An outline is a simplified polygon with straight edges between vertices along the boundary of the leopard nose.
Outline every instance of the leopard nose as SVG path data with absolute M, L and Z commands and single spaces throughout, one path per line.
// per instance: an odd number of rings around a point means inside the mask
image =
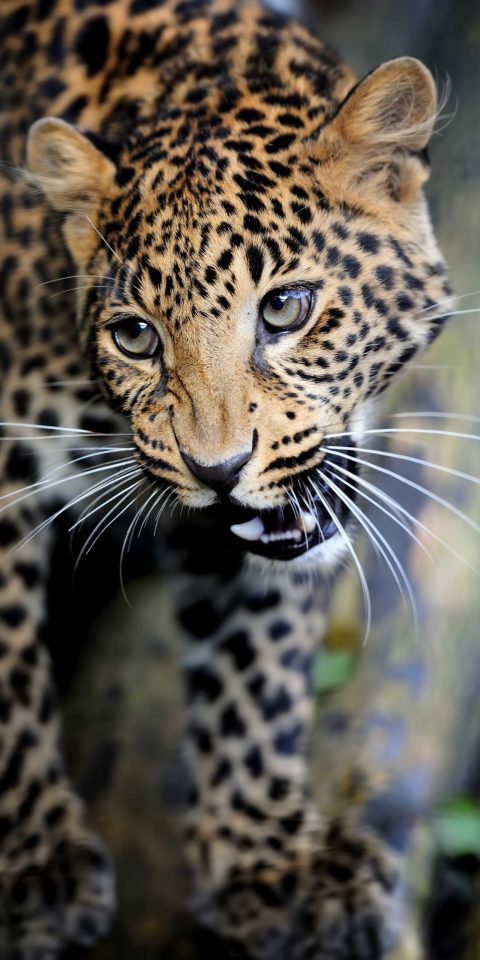
M 227 460 L 208 465 L 201 464 L 184 451 L 180 451 L 184 461 L 196 478 L 219 494 L 224 496 L 230 493 L 237 483 L 243 468 L 251 458 L 253 451 L 253 444 L 248 450 L 244 450 Z

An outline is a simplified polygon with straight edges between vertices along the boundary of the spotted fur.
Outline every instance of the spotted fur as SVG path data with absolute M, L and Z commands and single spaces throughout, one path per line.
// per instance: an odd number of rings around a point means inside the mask
M 0 761 L 0 875 L 6 906 L 5 944 L 22 960 L 59 956 L 66 942 L 92 943 L 107 930 L 115 900 L 109 862 L 98 841 L 90 833 L 62 765 L 48 659 L 41 637 L 49 543 L 47 518 L 58 515 L 75 490 L 79 505 L 108 465 L 108 447 L 132 440 L 130 487 L 123 481 L 122 512 L 133 497 L 138 476 L 149 481 L 146 497 L 175 497 L 199 511 L 188 530 L 196 545 L 186 553 L 182 532 L 170 532 L 170 548 L 184 559 L 175 584 L 177 629 L 185 635 L 191 774 L 186 836 L 200 920 L 256 958 L 365 960 L 385 955 L 398 934 L 401 886 L 396 860 L 374 833 L 349 823 L 331 826 L 317 812 L 308 785 L 304 747 L 312 706 L 309 667 L 322 632 L 325 596 L 302 579 L 302 564 L 336 565 L 344 545 L 339 533 L 331 552 L 324 540 L 329 521 L 351 522 L 326 485 L 308 486 L 326 460 L 322 444 L 328 433 L 345 432 L 354 440 L 369 400 L 436 336 L 448 312 L 450 291 L 421 190 L 430 172 L 426 150 L 437 110 L 434 82 L 424 65 L 407 57 L 385 63 L 359 83 L 335 53 L 301 27 L 262 7 L 219 0 L 2 0 L 2 230 L 0 358 L 2 393 L 1 494 L 10 509 L 0 514 Z M 231 523 L 292 511 L 292 499 L 317 513 L 319 535 L 295 556 L 293 582 L 278 579 L 270 564 L 271 590 L 259 593 L 256 573 L 241 563 L 242 543 L 227 532 Z M 303 326 L 273 332 L 262 320 L 261 305 L 272 290 L 307 290 L 312 307 Z M 120 318 L 133 317 L 152 325 L 159 347 L 150 359 L 125 356 L 112 333 Z M 216 603 L 197 586 L 205 572 L 205 536 L 218 547 L 211 563 L 222 587 Z M 30 482 L 38 485 L 19 499 L 15 492 Z M 66 481 L 52 487 L 43 479 L 49 474 Z M 45 895 L 48 880 L 56 896 L 54 907 Z M 105 401 L 89 408 L 98 387 Z

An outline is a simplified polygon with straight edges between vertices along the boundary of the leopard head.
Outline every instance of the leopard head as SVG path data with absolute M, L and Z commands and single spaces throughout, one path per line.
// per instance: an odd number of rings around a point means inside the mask
M 216 103 L 197 109 L 168 104 L 138 125 L 123 143 L 112 144 L 54 118 L 38 121 L 30 132 L 27 162 L 54 208 L 63 214 L 66 241 L 81 273 L 98 279 L 78 287 L 79 335 L 110 402 L 129 419 L 138 461 L 157 483 L 170 485 L 185 505 L 216 510 L 240 547 L 273 560 L 315 559 L 319 564 L 340 553 L 355 494 L 356 456 L 342 454 L 339 446 L 354 448 L 368 403 L 437 333 L 450 305 L 445 268 L 434 238 L 422 189 L 429 173 L 426 149 L 436 114 L 436 91 L 431 75 L 418 60 L 403 58 L 387 62 L 318 111 L 297 93 L 275 99 L 246 87 L 220 116 Z

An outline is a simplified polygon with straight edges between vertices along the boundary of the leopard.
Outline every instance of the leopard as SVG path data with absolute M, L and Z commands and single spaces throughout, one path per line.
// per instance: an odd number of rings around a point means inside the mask
M 136 508 L 128 530 L 150 529 L 160 551 L 171 604 L 171 630 L 182 640 L 186 692 L 184 844 L 192 888 L 191 913 L 223 943 L 223 954 L 265 960 L 381 960 L 402 940 L 405 894 L 401 849 L 367 817 L 321 813 L 310 782 L 308 754 L 314 704 L 311 663 L 324 634 L 332 577 L 345 562 L 358 563 L 353 543 L 362 470 L 356 451 L 380 393 L 437 337 L 453 308 L 447 268 L 434 236 L 424 191 L 430 170 L 428 146 L 439 108 L 435 82 L 424 64 L 408 55 L 384 62 L 360 80 L 329 46 L 288 16 L 252 2 L 225 0 L 3 0 L 1 12 L 1 179 L 0 354 L 2 419 L 0 439 L 0 867 L 2 956 L 18 960 L 55 960 L 71 945 L 89 947 L 108 934 L 117 906 L 111 856 L 93 830 L 66 769 L 49 648 L 46 594 L 54 525 L 73 512 L 73 528 L 94 517 L 85 546 Z

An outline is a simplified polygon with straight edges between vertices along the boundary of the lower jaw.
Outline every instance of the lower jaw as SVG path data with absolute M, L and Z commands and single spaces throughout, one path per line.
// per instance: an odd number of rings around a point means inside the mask
M 320 556 L 338 537 L 339 530 L 344 526 L 348 519 L 348 515 L 341 503 L 331 503 L 331 514 L 319 506 L 314 515 L 309 510 L 310 520 L 315 519 L 315 527 L 309 531 L 293 513 L 291 508 L 261 511 L 250 510 L 240 507 L 218 505 L 211 509 L 214 516 L 227 536 L 229 544 L 238 551 L 260 557 L 266 560 L 288 562 L 298 560 L 303 557 L 307 558 L 312 551 Z M 254 520 L 263 522 L 265 530 L 264 535 L 254 539 L 244 539 L 231 530 L 232 527 L 245 525 Z M 286 524 L 282 531 L 282 523 Z
M 235 540 L 237 548 L 245 550 L 249 553 L 269 559 L 280 561 L 291 561 L 307 554 L 312 548 L 317 546 L 324 541 L 317 532 L 315 534 L 304 537 L 300 540 L 293 542 L 289 540 L 277 540 L 271 543 L 264 544 L 260 541 L 239 543 L 239 539 L 234 534 L 230 534 L 231 540 Z

